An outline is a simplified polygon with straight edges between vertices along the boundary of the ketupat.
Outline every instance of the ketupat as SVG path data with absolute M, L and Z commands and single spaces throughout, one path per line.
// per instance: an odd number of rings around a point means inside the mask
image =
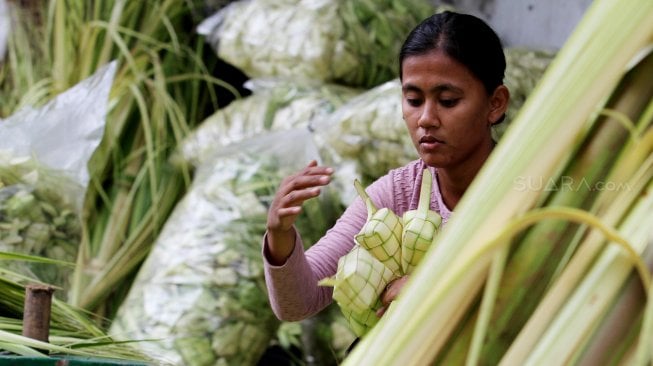
M 359 246 L 355 246 L 349 253 L 339 259 L 337 274 L 333 280 L 334 290 L 333 298 L 342 306 L 352 309 L 355 313 L 362 313 L 366 310 L 374 307 L 377 303 L 378 298 L 386 286 L 393 278 L 392 272 L 384 265 L 375 258 L 366 250 Z
M 388 208 L 384 208 L 378 209 L 373 203 L 359 181 L 355 180 L 354 184 L 358 193 L 367 206 L 368 214 L 366 223 L 354 239 L 359 245 L 368 250 L 397 276 L 404 274 L 401 267 L 401 241 L 403 226 L 400 218 Z
M 372 308 L 365 310 L 361 313 L 357 313 L 352 310 L 348 308 L 341 307 L 341 310 L 344 317 L 346 319 L 351 330 L 355 335 L 359 337 L 363 336 L 373 327 L 378 323 L 379 319 L 376 313 L 375 309 L 380 307 L 380 301 L 377 301 L 377 305 Z
M 440 228 L 442 221 L 442 217 L 436 212 L 430 209 L 432 182 L 432 174 L 428 168 L 423 171 L 418 208 L 404 213 L 402 219 L 404 224 L 401 245 L 401 261 L 403 270 L 405 274 L 409 274 L 419 263 L 434 240 Z
M 386 287 L 395 277 L 390 269 L 376 258 L 367 250 L 359 245 L 355 245 L 353 249 L 339 259 L 337 272 L 334 277 L 321 280 L 318 284 L 324 286 L 333 286 L 333 298 L 338 304 L 355 334 L 362 337 L 378 320 L 374 311 L 380 307 L 379 297 Z

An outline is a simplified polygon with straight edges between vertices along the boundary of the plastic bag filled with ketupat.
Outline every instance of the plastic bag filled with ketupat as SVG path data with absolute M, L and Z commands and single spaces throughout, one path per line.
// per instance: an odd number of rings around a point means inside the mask
M 418 22 L 436 12 L 437 8 L 427 1 L 413 0 L 254 0 L 246 0 L 232 3 L 198 25 L 198 32 L 206 37 L 218 56 L 240 69 L 251 78 L 268 77 L 288 77 L 293 79 L 316 80 L 358 87 L 368 88 L 378 85 L 395 77 L 398 64 L 397 55 L 402 42 L 408 33 Z
M 93 153 L 103 137 L 109 94 L 113 81 L 116 66 L 115 61 L 98 70 L 96 74 L 79 83 L 38 108 L 28 107 L 20 110 L 5 120 L 0 120 L 0 251 L 4 251 L 45 257 L 71 263 L 75 262 L 81 235 L 81 222 L 82 204 L 89 178 L 87 167 Z M 73 266 L 54 266 L 50 264 L 11 261 L 5 265 L 20 273 L 61 288 L 54 295 L 64 299 Z
M 197 168 L 192 184 L 187 193 L 174 210 L 147 259 L 140 270 L 128 295 L 118 312 L 111 329 L 113 336 L 128 339 L 154 339 L 158 341 L 139 343 L 147 353 L 175 364 L 255 365 L 274 337 L 280 323 L 273 314 L 266 293 L 261 254 L 261 241 L 266 228 L 267 210 L 281 180 L 313 159 L 319 160 L 319 154 L 307 127 L 271 132 L 230 146 L 205 159 Z M 309 247 L 331 227 L 343 210 L 336 191 L 327 186 L 319 197 L 306 201 L 295 225 Z
M 243 97 L 216 111 L 207 118 L 184 139 L 179 150 L 182 159 L 194 165 L 199 165 L 205 159 L 226 146 L 272 131 L 291 129 L 297 127 L 307 126 L 311 120 L 325 117 L 355 96 L 363 90 L 334 84 L 327 84 L 313 80 L 300 82 L 296 80 L 277 78 L 260 78 L 248 80 L 244 85 L 252 94 Z

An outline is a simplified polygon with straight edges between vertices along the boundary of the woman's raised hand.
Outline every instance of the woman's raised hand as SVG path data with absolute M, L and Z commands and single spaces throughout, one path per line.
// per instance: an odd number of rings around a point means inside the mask
M 285 178 L 281 183 L 275 195 L 268 213 L 267 221 L 269 260 L 274 264 L 283 264 L 295 246 L 295 234 L 292 228 L 297 217 L 301 212 L 303 202 L 320 194 L 322 186 L 329 184 L 333 171 L 331 167 L 318 166 L 317 161 L 313 160 L 302 170 Z

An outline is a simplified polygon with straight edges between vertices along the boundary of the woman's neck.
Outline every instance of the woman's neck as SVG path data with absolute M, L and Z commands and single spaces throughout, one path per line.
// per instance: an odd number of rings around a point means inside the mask
M 464 164 L 453 168 L 438 168 L 438 183 L 441 193 L 443 201 L 450 210 L 454 210 L 456 206 L 477 174 L 480 170 L 492 151 L 495 144 L 494 142 L 484 148 L 478 153 Z

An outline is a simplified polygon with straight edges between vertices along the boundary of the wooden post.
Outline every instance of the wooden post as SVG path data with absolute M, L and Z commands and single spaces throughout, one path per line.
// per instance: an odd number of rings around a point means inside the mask
M 26 291 L 24 305 L 23 326 L 22 335 L 34 339 L 45 342 L 49 342 L 49 328 L 51 309 L 52 295 L 54 291 L 53 287 L 41 285 L 26 285 Z

